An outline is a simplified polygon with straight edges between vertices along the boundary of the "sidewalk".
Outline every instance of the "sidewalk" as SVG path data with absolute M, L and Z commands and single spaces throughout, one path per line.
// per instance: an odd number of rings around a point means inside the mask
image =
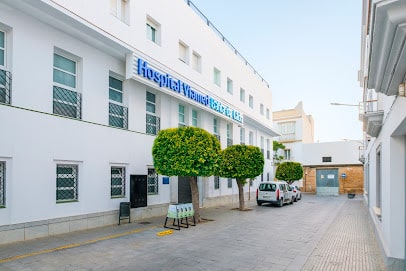
M 386 270 L 384 264 L 383 257 L 379 248 L 371 220 L 364 202 L 358 194 L 358 198 L 346 201 L 345 204 L 333 222 L 329 227 L 326 233 L 311 254 L 303 267 L 302 271 L 349 270 Z
M 163 226 L 166 217 L 156 217 L 130 223 L 38 239 L 0 246 L 0 271 L 51 270 L 190 270 L 285 270 L 294 271 L 303 270 L 307 271 L 330 270 L 386 270 L 378 247 L 370 219 L 361 197 L 350 200 L 343 197 L 321 197 L 305 194 L 301 201 L 281 208 L 274 206 L 256 206 L 255 200 L 247 201 L 245 206 L 252 211 L 242 212 L 233 210 L 238 204 L 201 209 L 202 217 L 208 219 L 195 227 L 174 232 L 160 237 L 159 233 L 167 230 Z

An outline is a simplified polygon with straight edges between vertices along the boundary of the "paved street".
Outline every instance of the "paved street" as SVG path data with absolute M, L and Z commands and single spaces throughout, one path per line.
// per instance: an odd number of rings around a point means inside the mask
M 232 209 L 239 204 L 214 208 L 202 209 L 202 217 L 207 220 L 197 226 L 160 236 L 156 234 L 163 231 L 164 216 L 126 224 L 13 244 L 0 247 L 0 271 L 45 270 L 196 270 L 354 270 L 385 270 L 382 257 L 361 195 L 350 201 L 346 196 L 334 197 L 321 197 L 305 194 L 301 201 L 281 208 L 267 205 L 257 206 L 253 200 L 245 204 L 252 210 L 241 212 Z

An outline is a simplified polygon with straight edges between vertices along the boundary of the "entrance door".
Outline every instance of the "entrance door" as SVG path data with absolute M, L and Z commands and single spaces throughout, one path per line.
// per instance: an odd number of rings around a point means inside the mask
M 131 208 L 143 207 L 147 206 L 147 175 L 130 175 L 130 196 Z
M 192 201 L 192 197 L 191 193 L 189 177 L 179 176 L 178 177 L 178 203 L 191 203 Z
M 339 191 L 338 176 L 338 169 L 317 169 L 316 172 L 316 176 L 317 194 L 320 195 L 338 195 Z

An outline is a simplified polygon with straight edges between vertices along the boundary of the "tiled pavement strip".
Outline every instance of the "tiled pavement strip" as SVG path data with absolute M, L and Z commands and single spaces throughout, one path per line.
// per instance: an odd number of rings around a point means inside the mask
M 378 247 L 372 223 L 369 217 L 365 203 L 361 200 L 348 200 L 335 219 L 306 262 L 302 269 L 303 271 L 352 270 L 369 270 L 373 271 L 386 270 L 384 264 L 380 249 Z
M 283 207 L 256 206 L 254 199 L 245 204 L 254 212 L 244 212 L 230 211 L 230 206 L 202 209 L 203 217 L 212 218 L 216 220 L 187 230 L 176 231 L 167 237 L 159 237 L 155 234 L 166 229 L 162 227 L 164 217 L 148 218 L 149 225 L 137 220 L 132 223 L 96 229 L 12 244 L 0 247 L 0 271 L 51 270 L 208 270 L 303 270 L 307 271 L 330 270 L 359 270 L 374 271 L 385 270 L 381 253 L 378 247 L 371 220 L 361 197 L 349 201 L 342 196 L 330 198 L 305 195 L 303 201 Z M 270 237 L 273 232 L 277 238 L 263 238 L 263 233 Z M 274 218 L 283 218 L 284 214 L 291 217 L 287 220 Z

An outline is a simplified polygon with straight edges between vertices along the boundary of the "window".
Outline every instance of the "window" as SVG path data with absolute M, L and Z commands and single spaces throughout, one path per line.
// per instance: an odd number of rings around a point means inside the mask
M 112 168 L 111 166 L 111 197 L 124 197 L 125 195 L 125 167 L 117 167 L 113 166 Z
M 196 110 L 192 110 L 192 126 L 197 127 L 198 127 L 198 112 Z
M 264 156 L 264 138 L 262 135 L 260 138 L 260 141 L 261 151 Z
M 69 164 L 57 164 L 56 175 L 56 202 L 73 201 L 78 201 L 78 166 Z
M 270 111 L 268 107 L 266 110 L 266 117 L 269 121 L 270 117 Z
M 240 144 L 245 144 L 245 128 L 241 127 L 240 130 Z
M 218 176 L 214 176 L 214 189 L 216 189 L 216 190 L 220 188 L 220 177 Z
M 227 125 L 227 146 L 229 146 L 233 145 L 233 125 L 229 123 Z
M 296 124 L 294 121 L 292 122 L 278 123 L 279 133 L 280 131 L 281 135 L 279 138 L 280 141 L 295 140 Z
M 9 104 L 11 103 L 11 73 L 8 71 L 6 71 L 6 33 L 2 31 L 0 31 L 0 103 L 4 103 Z
M 146 35 L 147 39 L 157 44 L 158 45 L 160 45 L 160 24 L 150 17 L 147 17 L 146 28 Z
M 228 178 L 227 186 L 228 188 L 232 188 L 232 183 L 233 185 L 232 178 Z
M 5 162 L 1 161 L 3 162 L 0 162 L 0 206 L 5 206 L 5 172 L 6 170 L 5 166 L 6 166 Z
M 178 117 L 179 127 L 183 127 L 186 126 L 185 119 L 185 107 L 183 105 L 179 105 L 178 110 Z
M 249 95 L 249 106 L 250 108 L 254 108 L 254 105 L 253 96 Z
M 179 60 L 187 64 L 189 63 L 189 47 L 184 43 L 180 41 L 179 42 Z
M 261 102 L 260 107 L 260 114 L 263 115 L 264 115 L 264 106 Z
M 332 162 L 332 157 L 322 157 L 322 162 Z
M 285 160 L 291 160 L 291 150 L 289 149 L 285 149 L 284 152 L 284 156 Z
M 122 81 L 111 76 L 109 76 L 109 125 L 111 126 L 128 129 L 128 108 L 123 105 L 123 86 Z
M 241 88 L 240 89 L 240 101 L 244 103 L 245 103 L 245 90 Z
M 197 53 L 193 51 L 192 56 L 192 68 L 196 71 L 200 73 L 201 73 L 201 56 Z
M 213 120 L 213 133 L 217 138 L 220 142 L 220 137 L 219 130 L 218 121 L 215 117 Z
M 158 193 L 158 175 L 155 170 L 154 168 L 148 168 L 147 184 L 148 188 L 148 194 L 151 195 L 157 195 Z
M 250 131 L 249 134 L 249 145 L 254 145 L 254 136 L 252 131 Z
M 270 159 L 270 155 L 271 149 L 270 139 L 266 139 L 267 151 L 267 156 L 266 154 L 267 159 Z
M 157 135 L 160 129 L 160 119 L 156 114 L 156 95 L 152 93 L 147 91 L 146 94 L 146 133 L 148 134 Z
M 129 15 L 128 0 L 110 0 L 110 13 L 122 21 L 126 23 L 129 23 Z
M 218 68 L 213 68 L 213 83 L 220 87 L 221 85 L 221 74 L 220 70 L 216 69 Z
M 77 89 L 77 63 L 70 59 L 61 55 L 54 53 L 53 74 L 53 80 L 54 84 L 53 89 L 53 113 L 56 114 L 73 118 L 81 119 L 81 96 Z
M 233 94 L 233 81 L 229 78 L 227 78 L 227 91 L 229 94 Z

